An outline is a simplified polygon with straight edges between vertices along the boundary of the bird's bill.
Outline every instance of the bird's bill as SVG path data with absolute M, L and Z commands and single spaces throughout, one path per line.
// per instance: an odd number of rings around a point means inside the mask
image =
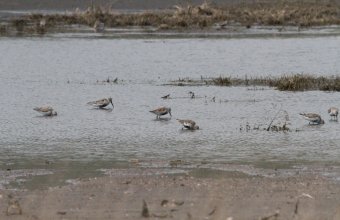
M 110 102 L 112 105 L 114 109 L 114 105 L 112 101 Z
M 171 111 L 169 111 L 169 115 L 172 117 Z

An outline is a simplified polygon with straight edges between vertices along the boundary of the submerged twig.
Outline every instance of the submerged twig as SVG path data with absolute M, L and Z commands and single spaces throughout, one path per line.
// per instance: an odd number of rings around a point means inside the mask
M 218 207 L 214 207 L 213 210 L 208 213 L 208 216 L 210 216 L 214 214 L 217 208 Z
M 279 113 L 280 113 L 282 106 L 281 106 L 279 110 L 275 115 L 271 121 L 267 128 L 267 131 L 269 131 L 271 127 L 272 124 L 276 118 Z
M 261 217 L 260 220 L 269 220 L 273 218 L 273 219 L 277 219 L 279 216 L 279 211 L 274 212 L 276 213 L 263 217 Z
M 150 213 L 146 202 L 147 201 L 143 200 L 142 215 L 141 213 L 142 217 L 148 218 L 149 216 L 150 218 Z

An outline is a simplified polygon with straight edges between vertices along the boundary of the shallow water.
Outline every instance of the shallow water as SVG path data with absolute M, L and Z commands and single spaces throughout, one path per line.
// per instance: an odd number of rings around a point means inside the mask
M 59 161 L 87 162 L 89 167 L 84 166 L 84 171 L 91 168 L 91 164 L 107 162 L 111 164 L 137 159 L 145 161 L 165 161 L 180 159 L 192 163 L 203 161 L 207 164 L 222 164 L 226 163 L 249 164 L 266 166 L 275 165 L 340 164 L 340 126 L 338 122 L 330 122 L 326 110 L 331 106 L 340 106 L 340 94 L 317 91 L 303 92 L 282 92 L 271 89 L 253 90 L 246 87 L 187 87 L 161 86 L 171 80 L 186 77 L 194 78 L 224 76 L 252 77 L 261 76 L 277 76 L 287 73 L 311 73 L 321 75 L 337 75 L 340 71 L 339 36 L 324 37 L 217 39 L 113 39 L 61 37 L 33 38 L 0 38 L 0 122 L 0 167 L 18 164 L 24 167 L 46 160 Z M 289 114 L 291 132 L 269 132 L 261 130 L 243 131 L 247 123 L 252 127 L 266 128 L 279 109 L 285 110 Z M 113 98 L 115 107 L 113 111 L 96 110 L 85 104 L 90 101 L 109 96 Z M 297 113 L 302 112 L 318 112 L 325 118 L 326 124 L 319 126 L 311 126 Z M 163 105 L 172 107 L 172 120 L 158 120 L 148 111 Z M 58 113 L 57 117 L 42 117 L 31 109 L 41 105 L 52 105 Z M 195 120 L 201 129 L 194 132 L 182 130 L 175 118 Z M 113 79 L 118 77 L 118 84 L 101 83 L 108 78 Z M 173 99 L 163 100 L 159 97 L 170 93 Z M 188 91 L 194 91 L 197 98 L 189 99 Z M 210 100 L 215 96 L 216 102 Z M 278 117 L 283 118 L 282 112 Z

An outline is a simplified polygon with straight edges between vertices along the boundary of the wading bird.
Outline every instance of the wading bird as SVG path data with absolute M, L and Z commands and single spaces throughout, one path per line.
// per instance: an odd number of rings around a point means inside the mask
M 339 109 L 335 107 L 332 107 L 328 109 L 328 112 L 331 117 L 331 119 L 336 120 L 337 120 L 339 111 Z
M 185 128 L 189 130 L 198 130 L 199 128 L 198 124 L 197 126 L 196 123 L 194 121 L 190 120 L 185 120 L 177 119 L 179 123 L 181 123 L 183 126 L 182 130 L 184 128 Z
M 99 21 L 100 20 L 96 20 L 96 21 L 93 27 L 95 32 L 103 32 L 105 29 L 105 24 L 104 23 Z
M 111 97 L 109 98 L 104 98 L 96 101 L 92 101 L 87 103 L 89 105 L 91 105 L 98 108 L 103 108 L 109 105 L 110 103 L 114 109 L 113 101 L 112 103 L 112 99 Z
M 191 99 L 192 97 L 192 99 L 195 98 L 195 93 L 191 91 L 187 92 L 189 93 Z
M 53 110 L 53 108 L 49 106 L 45 106 L 41 107 L 34 107 L 36 108 L 32 109 L 40 113 L 44 116 L 56 116 L 57 114 L 57 112 Z
M 309 121 L 309 124 L 322 124 L 326 123 L 324 121 L 319 114 L 313 113 L 300 113 L 300 115 L 304 116 L 305 119 Z
M 161 118 L 159 117 L 167 114 L 171 115 L 169 116 L 172 117 L 171 112 L 171 108 L 167 107 L 162 107 L 149 111 L 152 113 L 156 114 L 156 118 Z
M 167 94 L 167 95 L 160 97 L 163 99 L 169 99 L 170 98 L 170 94 Z

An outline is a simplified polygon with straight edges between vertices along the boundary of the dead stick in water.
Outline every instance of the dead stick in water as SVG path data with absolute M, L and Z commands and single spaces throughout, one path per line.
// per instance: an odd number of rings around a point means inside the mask
M 151 217 L 150 216 L 150 213 L 146 202 L 144 199 L 143 201 L 142 216 L 142 217 L 147 218 Z
M 297 215 L 298 213 L 299 203 L 299 199 L 298 197 L 296 204 L 295 203 L 294 215 Z
M 267 131 L 269 131 L 272 124 L 273 123 L 277 116 L 280 112 L 282 108 L 282 105 L 279 110 L 275 115 L 273 119 L 271 121 L 267 129 Z
M 260 218 L 260 220 L 268 220 L 273 218 L 277 219 L 279 216 L 279 212 L 277 212 L 271 215 Z

